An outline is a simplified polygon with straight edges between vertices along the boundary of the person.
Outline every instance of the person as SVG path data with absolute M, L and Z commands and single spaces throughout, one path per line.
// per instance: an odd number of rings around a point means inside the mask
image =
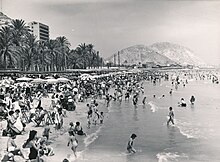
M 133 97 L 133 105 L 136 106 L 138 101 L 138 95 L 136 93 Z
M 85 135 L 86 137 L 86 133 L 84 131 L 83 133 L 82 126 L 81 127 L 80 122 L 76 122 L 75 126 L 74 131 L 77 135 Z
M 193 105 L 195 101 L 195 97 L 193 96 L 191 96 L 190 101 L 192 105 Z
M 181 98 L 180 106 L 182 107 L 186 107 L 187 105 L 184 99 L 185 98 Z
M 12 135 L 8 138 L 7 145 L 7 150 L 8 152 L 13 154 L 14 155 L 18 155 L 25 159 L 25 158 L 20 148 L 18 148 L 15 142 L 16 136 L 15 134 L 10 134 Z
M 69 139 L 67 145 L 67 146 L 71 146 L 71 150 L 73 151 L 75 157 L 77 157 L 76 154 L 76 149 L 78 145 L 78 141 L 75 136 L 73 131 L 69 131 Z
M 29 160 L 36 160 L 38 157 L 38 153 L 39 147 L 40 149 L 39 142 L 37 140 L 37 131 L 33 130 L 31 130 L 29 134 L 29 137 L 25 143 L 24 142 L 23 148 L 30 148 L 30 152 L 28 158 L 29 156 Z
M 89 129 L 91 125 L 91 116 L 89 112 L 88 111 L 87 118 L 87 128 Z
M 169 93 L 171 96 L 173 92 L 172 88 Z
M 53 148 L 51 147 L 46 145 L 46 140 L 44 137 L 40 142 L 40 150 L 43 151 L 44 154 L 43 155 L 49 156 L 53 156 L 54 155 Z
M 135 153 L 136 151 L 133 147 L 134 139 L 138 136 L 136 134 L 132 134 L 128 142 L 127 149 L 129 153 Z
M 100 119 L 99 117 L 100 121 L 100 124 L 103 124 L 104 117 L 104 113 L 102 112 L 100 112 Z
M 75 127 L 74 129 L 74 125 L 73 122 L 70 122 L 69 125 L 71 127 L 68 128 L 68 132 L 73 131 L 74 131 Z
M 143 105 L 145 105 L 146 101 L 146 96 L 145 96 L 142 101 Z
M 170 122 L 174 125 L 174 113 L 172 107 L 169 107 L 168 119 L 167 124 L 168 126 Z
M 49 124 L 50 123 L 46 122 L 46 125 L 43 131 L 42 135 L 44 138 L 45 136 L 48 141 L 49 139 L 49 134 L 52 133 L 50 129 Z

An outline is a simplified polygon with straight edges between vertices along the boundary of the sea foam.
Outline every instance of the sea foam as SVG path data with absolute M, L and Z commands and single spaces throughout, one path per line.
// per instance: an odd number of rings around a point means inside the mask
M 174 152 L 176 153 L 166 152 L 161 152 L 163 153 L 159 153 L 155 156 L 158 158 L 158 162 L 164 162 L 175 161 L 179 161 L 176 159 L 181 158 L 186 158 L 184 159 L 188 158 L 188 156 L 184 154 L 178 155 L 178 153 Z

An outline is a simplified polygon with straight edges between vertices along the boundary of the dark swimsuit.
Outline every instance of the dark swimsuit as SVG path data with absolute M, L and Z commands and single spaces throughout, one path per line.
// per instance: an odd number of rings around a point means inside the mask
M 38 155 L 38 151 L 33 147 L 30 148 L 29 160 L 36 159 Z

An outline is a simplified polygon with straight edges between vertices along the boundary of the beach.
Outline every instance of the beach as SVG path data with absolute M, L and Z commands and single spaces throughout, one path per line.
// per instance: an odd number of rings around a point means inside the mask
M 181 161 L 199 162 L 203 161 L 218 162 L 220 158 L 219 154 L 220 148 L 216 141 L 218 141 L 220 137 L 218 123 L 220 122 L 219 115 L 220 102 L 218 93 L 220 88 L 219 85 L 214 85 L 210 82 L 193 80 L 184 88 L 180 88 L 176 91 L 174 91 L 172 97 L 168 94 L 170 87 L 168 82 L 161 83 L 161 85 L 155 86 L 148 82 L 144 83 L 145 92 L 144 96 L 147 96 L 148 103 L 144 107 L 140 102 L 136 110 L 130 101 L 122 101 L 122 103 L 112 103 L 110 110 L 109 118 L 104 125 L 102 130 L 98 133 L 98 137 L 87 149 L 77 161 L 81 162 L 84 161 L 97 162 L 101 161 L 110 162 L 132 162 L 136 161 L 145 162 L 164 162 Z M 137 149 L 137 153 L 131 155 L 126 152 L 126 145 L 130 134 L 136 133 L 138 137 L 135 142 L 135 148 Z M 177 102 L 183 97 L 188 100 L 192 94 L 196 96 L 196 103 L 192 108 L 188 101 L 187 103 L 189 105 L 185 108 L 177 106 Z M 168 108 L 170 106 L 174 107 L 175 117 L 175 126 L 166 127 Z M 165 98 L 160 98 L 162 94 L 165 94 Z M 156 98 L 152 98 L 153 94 L 156 94 Z
M 117 101 L 112 100 L 109 107 L 106 107 L 105 98 L 97 100 L 99 112 L 103 111 L 105 115 L 104 124 L 91 125 L 90 129 L 87 128 L 87 114 L 88 108 L 86 104 L 92 102 L 90 97 L 84 102 L 76 102 L 76 111 L 67 111 L 67 117 L 64 118 L 63 128 L 59 130 L 55 130 L 54 125 L 50 125 L 52 133 L 50 135 L 50 145 L 54 150 L 55 155 L 45 157 L 46 161 L 60 162 L 65 158 L 70 161 L 83 162 L 83 161 L 96 162 L 102 161 L 109 162 L 132 162 L 136 161 L 145 162 L 159 162 L 186 161 L 195 162 L 206 161 L 217 162 L 220 157 L 218 153 L 220 149 L 216 142 L 220 137 L 218 124 L 220 120 L 218 116 L 220 109 L 220 99 L 219 92 L 220 88 L 219 84 L 214 84 L 209 80 L 203 80 L 191 79 L 185 87 L 180 85 L 178 89 L 173 91 L 171 96 L 169 92 L 173 87 L 170 81 L 163 81 L 157 82 L 155 86 L 151 81 L 143 81 L 144 93 L 140 93 L 138 105 L 134 106 L 131 98 L 128 100 Z M 76 136 L 79 142 L 77 149 L 77 159 L 73 154 L 72 150 L 67 146 L 68 138 L 68 131 L 69 123 L 80 121 L 87 136 Z M 35 127 L 33 123 L 29 123 L 26 128 L 26 132 L 22 135 L 18 135 L 16 141 L 17 145 L 21 147 L 28 136 L 29 131 L 33 129 L 38 131 L 38 136 L 41 136 L 44 128 L 42 127 Z M 137 138 L 134 142 L 134 146 L 137 151 L 135 154 L 128 154 L 126 147 L 129 137 L 132 133 L 136 134 Z M 175 115 L 175 125 L 166 126 L 168 109 L 171 105 L 173 107 Z M 0 153 L 1 159 L 6 152 L 7 141 L 8 137 L 1 137 L 1 151 Z M 48 97 L 42 97 L 42 107 L 49 110 L 51 101 L 51 93 Z M 177 103 L 184 97 L 187 103 L 187 107 L 179 107 Z M 196 101 L 194 105 L 190 104 L 189 100 L 192 95 L 196 96 Z M 27 158 L 29 150 L 21 148 Z M 146 103 L 144 106 L 141 101 L 146 96 Z M 108 92 L 113 96 L 114 87 Z M 22 161 L 21 157 L 18 161 Z

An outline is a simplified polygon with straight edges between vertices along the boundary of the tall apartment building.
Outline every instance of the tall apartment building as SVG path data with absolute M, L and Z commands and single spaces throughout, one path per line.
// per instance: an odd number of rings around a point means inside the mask
M 36 36 L 37 40 L 40 40 L 45 41 L 49 40 L 49 26 L 46 25 L 38 22 L 33 21 L 33 22 L 28 23 L 28 24 L 30 28 L 31 33 L 35 36 Z

